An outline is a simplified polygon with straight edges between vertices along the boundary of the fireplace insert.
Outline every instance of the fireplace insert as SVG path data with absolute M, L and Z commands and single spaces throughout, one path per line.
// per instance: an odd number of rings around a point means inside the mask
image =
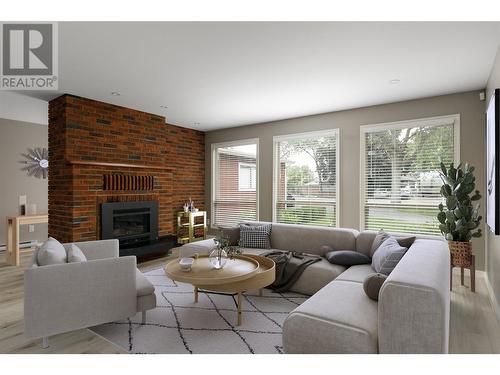
M 101 239 L 119 239 L 121 248 L 133 247 L 142 243 L 147 243 L 158 239 L 158 201 L 140 201 L 138 202 L 123 202 L 103 203 L 101 206 Z

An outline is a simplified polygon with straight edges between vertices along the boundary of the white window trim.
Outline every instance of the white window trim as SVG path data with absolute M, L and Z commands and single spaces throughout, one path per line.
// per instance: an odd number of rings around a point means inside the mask
M 279 142 L 313 136 L 319 137 L 324 136 L 336 136 L 336 172 L 337 176 L 336 181 L 336 222 L 335 224 L 337 228 L 339 227 L 340 217 L 340 167 L 340 131 L 339 128 L 307 132 L 295 133 L 273 136 L 273 184 L 272 207 L 272 221 L 277 223 L 277 215 L 276 208 L 278 191 L 279 177 L 279 161 L 277 155 L 277 146 Z
M 454 126 L 454 163 L 458 164 L 460 160 L 460 114 L 449 115 L 432 117 L 401 121 L 394 122 L 365 125 L 360 126 L 360 172 L 359 179 L 360 183 L 359 198 L 360 205 L 359 220 L 359 226 L 360 230 L 365 230 L 365 201 L 364 197 L 365 185 L 365 160 L 366 162 L 365 149 L 366 145 L 365 140 L 365 134 L 370 132 L 397 129 L 403 129 L 408 127 L 425 126 L 431 127 L 436 126 L 441 126 L 447 123 Z M 429 237 L 432 238 L 438 237 L 434 235 L 427 235 L 419 234 L 418 237 L 423 238 Z
M 260 175 L 259 162 L 260 157 L 259 154 L 259 138 L 253 138 L 249 139 L 245 139 L 226 142 L 212 143 L 211 146 L 211 179 L 210 210 L 210 229 L 217 229 L 218 227 L 215 223 L 215 217 L 214 204 L 216 192 L 215 166 L 216 156 L 216 152 L 217 148 L 226 147 L 241 146 L 245 145 L 256 144 L 256 218 L 257 222 L 260 219 L 259 214 L 259 208 L 260 204 L 259 195 L 259 173 Z
M 240 179 L 240 175 L 241 167 L 254 168 L 255 168 L 256 172 L 257 170 L 256 164 L 244 162 L 238 162 L 238 191 L 249 192 L 251 192 L 256 191 L 257 185 L 257 179 L 255 182 L 255 188 L 246 188 L 241 186 Z M 257 177 L 257 172 L 256 175 Z

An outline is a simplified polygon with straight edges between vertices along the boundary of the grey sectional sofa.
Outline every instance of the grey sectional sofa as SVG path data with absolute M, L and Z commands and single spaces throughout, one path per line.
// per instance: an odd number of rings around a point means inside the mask
M 378 302 L 368 298 L 363 289 L 363 282 L 366 276 L 374 272 L 370 265 L 359 265 L 348 268 L 331 264 L 324 259 L 308 267 L 291 289 L 295 292 L 312 296 L 288 315 L 283 327 L 283 345 L 286 353 L 447 353 L 450 309 L 449 281 L 450 277 L 450 257 L 447 243 L 440 239 L 418 238 L 386 280 L 380 292 Z M 271 246 L 275 249 L 307 252 L 323 256 L 322 245 L 329 245 L 335 250 L 354 250 L 368 255 L 377 232 L 367 231 L 359 232 L 353 229 L 341 229 L 272 223 Z M 191 256 L 195 253 L 207 254 L 214 245 L 213 239 L 183 245 L 178 252 L 181 257 Z M 243 248 L 244 253 L 259 254 L 268 250 Z M 251 226 L 265 222 L 250 222 Z

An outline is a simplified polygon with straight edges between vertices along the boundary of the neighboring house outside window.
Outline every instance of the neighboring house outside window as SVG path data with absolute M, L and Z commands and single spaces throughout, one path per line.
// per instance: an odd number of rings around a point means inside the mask
M 256 165 L 247 163 L 240 162 L 238 163 L 239 185 L 239 191 L 256 191 Z
M 440 117 L 361 127 L 360 148 L 361 152 L 360 175 L 361 186 L 360 191 L 360 228 L 364 229 L 427 235 L 440 235 L 437 218 L 438 204 L 443 201 L 440 192 L 442 183 L 438 173 L 440 160 L 448 164 L 459 160 L 459 115 Z
M 253 139 L 233 142 L 228 142 L 212 145 L 212 176 L 211 213 L 211 224 L 213 228 L 236 225 L 242 221 L 258 219 L 258 141 Z

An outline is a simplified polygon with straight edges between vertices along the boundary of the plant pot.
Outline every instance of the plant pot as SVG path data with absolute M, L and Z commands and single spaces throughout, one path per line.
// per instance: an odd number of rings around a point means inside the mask
M 470 267 L 472 263 L 472 243 L 470 242 L 448 241 L 450 253 L 451 253 L 451 262 L 454 267 Z

